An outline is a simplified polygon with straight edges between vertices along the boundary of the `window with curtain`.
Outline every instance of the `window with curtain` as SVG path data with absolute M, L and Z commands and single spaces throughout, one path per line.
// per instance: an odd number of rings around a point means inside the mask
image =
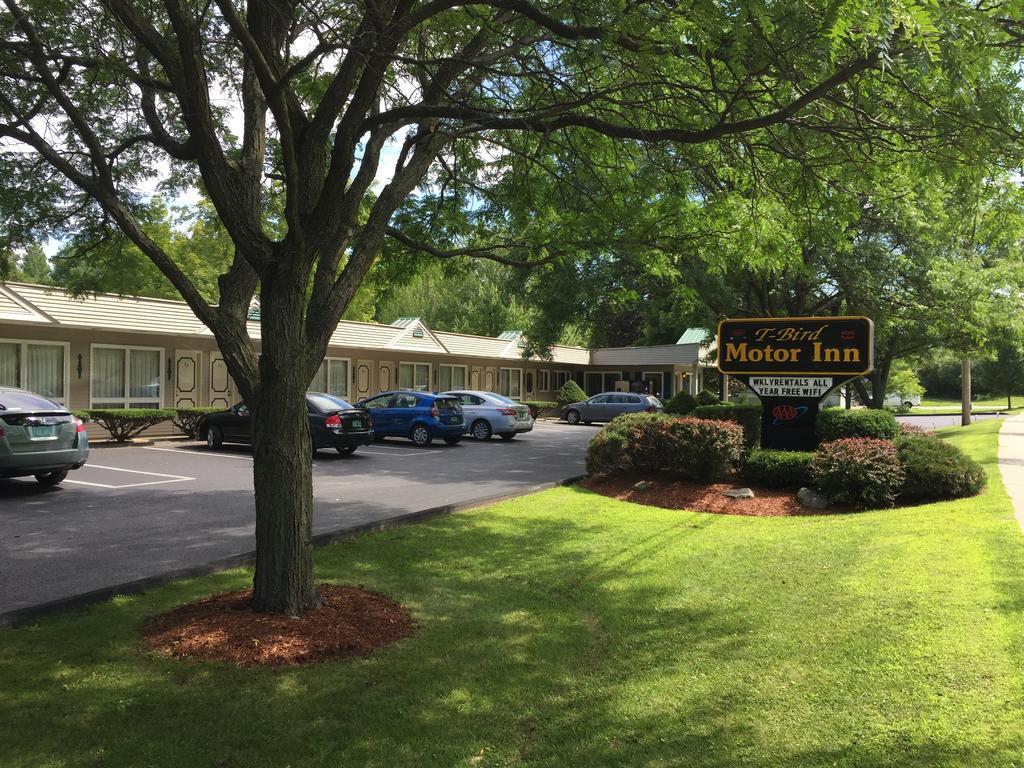
M 129 349 L 128 353 L 129 369 L 128 377 L 129 383 L 129 399 L 128 408 L 160 408 L 161 373 L 160 369 L 161 353 L 155 350 L 147 350 Z
M 443 392 L 458 389 L 464 389 L 466 386 L 466 366 L 439 365 L 439 391 Z
M 507 397 L 516 398 L 521 397 L 522 369 L 506 368 L 501 368 L 499 371 L 499 393 Z
M 409 389 L 421 391 L 428 391 L 430 387 L 430 364 L 399 363 L 399 387 L 403 389 Z
M 92 351 L 91 381 L 92 393 L 92 404 L 124 408 L 159 408 L 162 401 L 162 385 L 161 364 L 163 355 L 161 350 L 138 348 L 95 346 Z
M 53 400 L 62 401 L 65 396 L 65 374 L 64 370 L 65 356 L 65 350 L 63 346 L 36 344 L 27 344 L 24 388 Z
M 342 398 L 347 398 L 348 394 L 349 370 L 349 361 L 342 359 L 329 359 L 327 368 L 328 372 L 327 392 Z
M 21 387 L 21 343 L 3 342 L 0 345 L 0 386 Z

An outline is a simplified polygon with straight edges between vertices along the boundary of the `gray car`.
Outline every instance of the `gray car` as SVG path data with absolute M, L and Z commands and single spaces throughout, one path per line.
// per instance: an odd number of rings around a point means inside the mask
M 655 397 L 647 394 L 606 392 L 594 396 L 585 401 L 565 405 L 561 411 L 561 417 L 570 424 L 601 422 L 607 422 L 624 413 L 647 412 L 651 413 L 663 411 L 662 403 Z
M 31 392 L 3 387 L 0 391 L 0 477 L 16 477 L 33 476 L 43 485 L 56 485 L 63 481 L 70 470 L 79 468 L 86 463 L 89 453 L 88 442 L 84 424 L 64 407 Z
M 442 393 L 442 395 L 456 398 L 462 405 L 466 427 L 466 433 L 478 440 L 488 440 L 494 433 L 507 441 L 519 434 L 532 431 L 534 423 L 528 407 L 497 393 L 482 391 L 459 390 Z

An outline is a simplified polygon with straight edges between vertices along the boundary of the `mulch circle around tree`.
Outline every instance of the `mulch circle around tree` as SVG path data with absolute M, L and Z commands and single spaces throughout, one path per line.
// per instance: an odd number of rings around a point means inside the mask
M 734 515 L 759 516 L 805 516 L 834 514 L 850 510 L 846 508 L 831 507 L 823 510 L 805 507 L 797 501 L 795 492 L 787 489 L 767 488 L 730 483 L 704 484 L 656 475 L 633 476 L 591 477 L 580 482 L 581 487 L 612 498 L 662 508 Z M 751 499 L 732 499 L 723 495 L 724 491 L 739 487 L 750 487 L 756 497 Z M 633 487 L 641 479 L 651 484 L 642 491 Z
M 317 588 L 323 600 L 321 607 L 294 618 L 278 614 L 255 613 L 249 606 L 252 590 L 223 593 L 188 604 L 147 620 L 142 627 L 142 635 L 152 650 L 170 656 L 225 661 L 241 666 L 289 666 L 314 663 L 332 659 L 366 655 L 412 634 L 415 627 L 407 610 L 388 597 L 357 587 L 321 583 Z

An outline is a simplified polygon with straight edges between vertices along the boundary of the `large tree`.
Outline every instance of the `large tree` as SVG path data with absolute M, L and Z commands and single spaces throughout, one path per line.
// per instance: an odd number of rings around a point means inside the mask
M 760 136 L 765 151 L 786 151 L 785 135 L 831 130 L 853 143 L 890 128 L 875 82 L 898 75 L 921 100 L 947 75 L 973 88 L 990 40 L 1002 34 L 998 17 L 1015 15 L 959 2 L 942 7 L 905 0 L 831 4 L 818 15 L 799 2 L 642 3 L 505 0 L 365 0 L 357 2 L 126 0 L 6 0 L 0 37 L 0 199 L 10 239 L 111 224 L 152 261 L 213 333 L 253 417 L 257 558 L 254 581 L 255 609 L 297 614 L 319 602 L 312 577 L 310 448 L 303 392 L 319 365 L 332 332 L 389 237 L 423 257 L 480 256 L 515 264 L 572 260 L 591 246 L 596 224 L 613 209 L 597 201 L 585 222 L 561 215 L 562 200 L 535 194 L 537 179 L 622 176 L 652 141 L 668 146 L 680 169 L 688 164 L 692 148 L 714 144 L 742 154 L 744 137 Z M 219 280 L 219 302 L 213 306 L 145 224 L 144 205 L 157 179 L 172 189 L 199 186 L 209 198 L 235 250 Z M 490 189 L 521 196 L 522 204 L 511 215 L 488 203 Z M 250 337 L 245 318 L 257 293 L 261 308 L 259 340 Z

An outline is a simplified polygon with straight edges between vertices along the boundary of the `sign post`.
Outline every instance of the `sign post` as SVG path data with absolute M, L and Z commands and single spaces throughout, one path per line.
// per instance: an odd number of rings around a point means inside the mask
M 720 321 L 717 335 L 719 372 L 741 379 L 760 399 L 762 406 L 762 447 L 795 450 L 813 450 L 817 445 L 815 426 L 821 400 L 835 388 L 873 370 L 873 322 L 865 317 L 791 317 L 730 319 Z

